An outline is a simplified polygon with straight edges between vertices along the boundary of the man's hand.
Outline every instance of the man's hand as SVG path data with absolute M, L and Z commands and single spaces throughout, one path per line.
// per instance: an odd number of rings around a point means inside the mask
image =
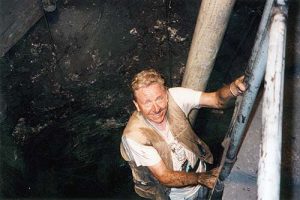
M 223 87 L 214 92 L 202 92 L 202 94 L 200 98 L 199 104 L 201 107 L 205 107 L 221 109 L 225 108 L 230 105 L 230 100 L 234 97 L 236 97 L 242 95 L 247 89 L 247 85 L 244 81 L 244 76 L 241 76 L 234 81 L 230 84 Z
M 196 172 L 175 171 L 171 170 L 167 168 L 162 160 L 159 163 L 152 166 L 148 166 L 149 169 L 154 176 L 158 179 L 160 183 L 168 187 L 174 187 L 178 188 L 182 187 L 200 185 L 198 184 L 205 186 L 209 188 L 213 188 L 217 179 L 219 172 L 218 168 L 213 168 L 215 169 L 206 172 L 194 173 Z
M 247 87 L 246 83 L 244 81 L 244 77 L 245 79 L 244 75 L 238 78 L 229 85 L 229 89 L 232 95 L 236 97 L 237 96 L 241 95 L 242 94 L 246 91 Z
M 210 171 L 198 173 L 198 182 L 199 184 L 207 187 L 211 189 L 213 188 L 218 178 L 219 173 L 219 169 L 217 168 L 215 168 L 211 170 Z

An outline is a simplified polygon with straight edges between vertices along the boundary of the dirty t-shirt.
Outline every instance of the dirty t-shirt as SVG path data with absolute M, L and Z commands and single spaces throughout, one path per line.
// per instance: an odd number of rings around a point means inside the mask
M 195 171 L 200 172 L 205 171 L 205 166 L 203 162 L 199 161 L 193 153 L 187 149 L 176 140 L 170 130 L 167 122 L 167 127 L 165 131 L 161 131 L 156 129 L 159 134 L 163 137 L 169 146 L 171 153 L 174 171 Z M 159 163 L 162 160 L 155 148 L 151 146 L 142 145 L 128 138 L 123 137 L 122 139 L 123 143 L 130 152 L 131 159 L 135 160 L 137 166 L 152 166 Z M 177 87 L 175 88 L 170 88 L 169 92 L 178 106 L 180 107 L 187 117 L 192 108 L 199 108 L 199 103 L 201 92 L 186 88 Z M 196 186 L 192 186 L 181 188 L 171 188 L 170 196 L 171 200 L 179 200 L 189 198 L 195 195 L 200 187 L 200 185 Z

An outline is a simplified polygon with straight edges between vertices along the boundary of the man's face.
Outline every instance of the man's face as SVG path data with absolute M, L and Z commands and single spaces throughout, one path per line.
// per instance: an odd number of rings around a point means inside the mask
M 167 109 L 168 99 L 166 89 L 162 86 L 157 83 L 155 83 L 148 86 L 149 87 L 140 88 L 135 91 L 136 102 L 135 100 L 134 103 L 138 111 L 139 111 L 149 120 L 155 123 L 159 124 L 163 122 L 165 118 Z

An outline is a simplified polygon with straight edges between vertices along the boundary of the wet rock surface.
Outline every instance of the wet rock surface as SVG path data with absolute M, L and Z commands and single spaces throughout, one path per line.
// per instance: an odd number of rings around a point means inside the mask
M 94 197 L 127 198 L 132 197 L 137 198 L 134 192 L 129 168 L 119 155 L 119 144 L 122 131 L 133 109 L 129 88 L 130 79 L 139 70 L 152 66 L 162 71 L 171 85 L 179 85 L 192 34 L 192 29 L 200 3 L 190 1 L 194 7 L 191 14 L 184 16 L 188 3 L 181 1 L 174 2 L 152 1 L 59 1 L 55 12 L 47 13 L 1 60 L 1 92 L 2 96 L 1 123 L 1 180 L 1 197 L 29 197 L 36 198 L 65 197 L 83 198 Z
M 129 88 L 130 80 L 136 72 L 149 67 L 154 67 L 163 73 L 169 87 L 179 86 L 181 82 L 200 2 L 195 0 L 157 1 L 140 0 L 84 1 L 73 1 L 63 0 L 57 2 L 57 8 L 54 12 L 48 13 L 1 59 L 1 91 L 1 159 L 1 197 L 28 198 L 113 198 L 117 199 L 138 198 L 134 193 L 129 166 L 120 158 L 119 147 L 122 131 L 133 109 Z M 262 3 L 238 1 L 235 7 L 207 89 L 213 90 L 232 80 L 242 73 L 246 66 L 263 8 Z M 232 110 L 219 111 L 202 109 L 195 128 L 198 134 L 208 142 L 217 158 L 220 156 L 220 144 L 229 124 Z

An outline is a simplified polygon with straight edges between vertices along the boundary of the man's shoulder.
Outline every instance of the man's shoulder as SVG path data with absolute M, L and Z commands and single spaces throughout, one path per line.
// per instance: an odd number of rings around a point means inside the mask
M 183 89 L 183 90 L 187 88 L 181 87 L 170 87 L 172 88 L 168 88 L 168 91 L 171 93 L 177 92 Z
M 124 139 L 128 139 L 132 140 L 137 143 L 142 145 L 146 145 L 149 146 L 150 144 L 150 142 L 146 135 L 142 132 L 138 130 L 134 131 L 132 131 L 124 132 L 123 135 Z
M 175 93 L 179 93 L 194 92 L 200 92 L 202 91 L 198 91 L 190 88 L 183 87 L 177 86 L 179 87 L 172 87 L 168 89 L 169 92 L 174 94 Z
M 186 96 L 186 95 L 191 96 L 189 95 L 193 95 L 200 92 L 201 91 L 197 91 L 190 88 L 180 87 L 171 87 L 173 88 L 169 88 L 168 90 L 171 96 L 176 99 L 177 98 L 182 98 Z
M 136 110 L 131 116 L 123 132 L 123 137 L 131 139 L 141 144 L 147 144 L 149 143 L 147 138 L 144 132 L 145 132 L 146 127 L 144 122 L 140 115 Z

